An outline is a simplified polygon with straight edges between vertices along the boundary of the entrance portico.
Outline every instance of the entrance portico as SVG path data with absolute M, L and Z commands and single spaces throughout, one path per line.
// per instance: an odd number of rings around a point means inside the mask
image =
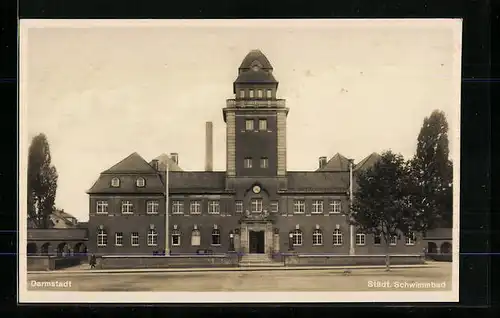
M 248 253 L 257 254 L 270 254 L 274 251 L 273 236 L 273 226 L 271 222 L 241 222 L 241 230 L 240 247 L 243 253 L 248 254 Z

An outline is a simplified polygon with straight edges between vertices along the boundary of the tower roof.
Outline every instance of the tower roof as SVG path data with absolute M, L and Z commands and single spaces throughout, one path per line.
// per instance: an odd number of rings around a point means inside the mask
M 249 52 L 243 60 L 239 68 L 240 70 L 245 69 L 250 69 L 254 64 L 255 63 L 253 62 L 261 64 L 259 66 L 263 69 L 270 69 L 272 70 L 273 68 L 266 56 L 259 50 L 258 49 L 254 49 Z

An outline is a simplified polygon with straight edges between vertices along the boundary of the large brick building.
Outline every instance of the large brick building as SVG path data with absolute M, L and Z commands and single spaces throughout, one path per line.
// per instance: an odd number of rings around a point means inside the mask
M 346 214 L 349 204 L 351 169 L 355 180 L 357 172 L 373 164 L 377 160 L 378 154 L 372 154 L 357 164 L 338 154 L 329 159 L 320 157 L 317 171 L 287 171 L 287 116 L 289 112 L 284 99 L 277 99 L 278 81 L 274 78 L 272 65 L 260 50 L 252 50 L 244 59 L 239 68 L 237 77 L 233 84 L 234 99 L 228 99 L 222 111 L 226 127 L 226 145 L 227 153 L 226 172 L 212 171 L 212 123 L 206 123 L 206 162 L 204 171 L 184 171 L 179 168 L 179 154 L 163 155 L 149 162 L 135 152 L 103 173 L 89 191 L 89 250 L 99 254 L 149 254 L 166 249 L 166 235 L 168 235 L 170 253 L 195 253 L 203 248 L 222 254 L 233 249 L 246 253 L 275 254 L 293 249 L 298 253 L 383 254 L 380 238 L 355 232 L 348 224 Z M 407 253 L 422 252 L 421 244 L 403 236 L 390 243 L 393 253 Z

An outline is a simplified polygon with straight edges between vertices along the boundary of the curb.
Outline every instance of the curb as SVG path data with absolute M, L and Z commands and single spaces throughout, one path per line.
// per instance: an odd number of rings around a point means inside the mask
M 339 271 L 352 270 L 383 269 L 385 269 L 385 266 L 332 266 L 328 267 L 320 266 L 301 266 L 279 267 L 275 266 L 271 267 L 238 267 L 216 268 L 161 268 L 139 269 L 120 269 L 98 270 L 75 270 L 35 271 L 28 271 L 27 274 L 66 275 L 91 275 L 108 274 L 157 273 L 161 273 L 212 272 L 221 272 L 266 271 L 276 271 L 319 270 L 335 270 Z M 423 264 L 421 265 L 395 265 L 391 266 L 391 269 L 419 268 L 438 268 L 438 266 Z

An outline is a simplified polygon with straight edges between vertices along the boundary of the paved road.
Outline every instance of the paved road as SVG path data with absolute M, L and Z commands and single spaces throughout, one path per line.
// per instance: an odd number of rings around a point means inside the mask
M 140 273 L 118 273 L 75 275 L 62 272 L 57 274 L 28 274 L 28 290 L 35 290 L 100 291 L 202 291 L 206 292 L 223 291 L 363 291 L 382 290 L 386 291 L 403 290 L 451 290 L 451 263 L 438 263 L 437 267 L 423 268 L 401 268 L 386 272 L 382 269 L 355 269 L 349 274 L 344 274 L 342 270 L 314 270 L 258 271 L 199 272 L 162 272 Z M 35 287 L 33 282 L 71 282 L 71 287 Z M 395 286 L 399 283 L 433 283 L 440 287 L 421 286 L 405 287 Z M 391 286 L 370 286 L 371 282 L 387 283 Z

